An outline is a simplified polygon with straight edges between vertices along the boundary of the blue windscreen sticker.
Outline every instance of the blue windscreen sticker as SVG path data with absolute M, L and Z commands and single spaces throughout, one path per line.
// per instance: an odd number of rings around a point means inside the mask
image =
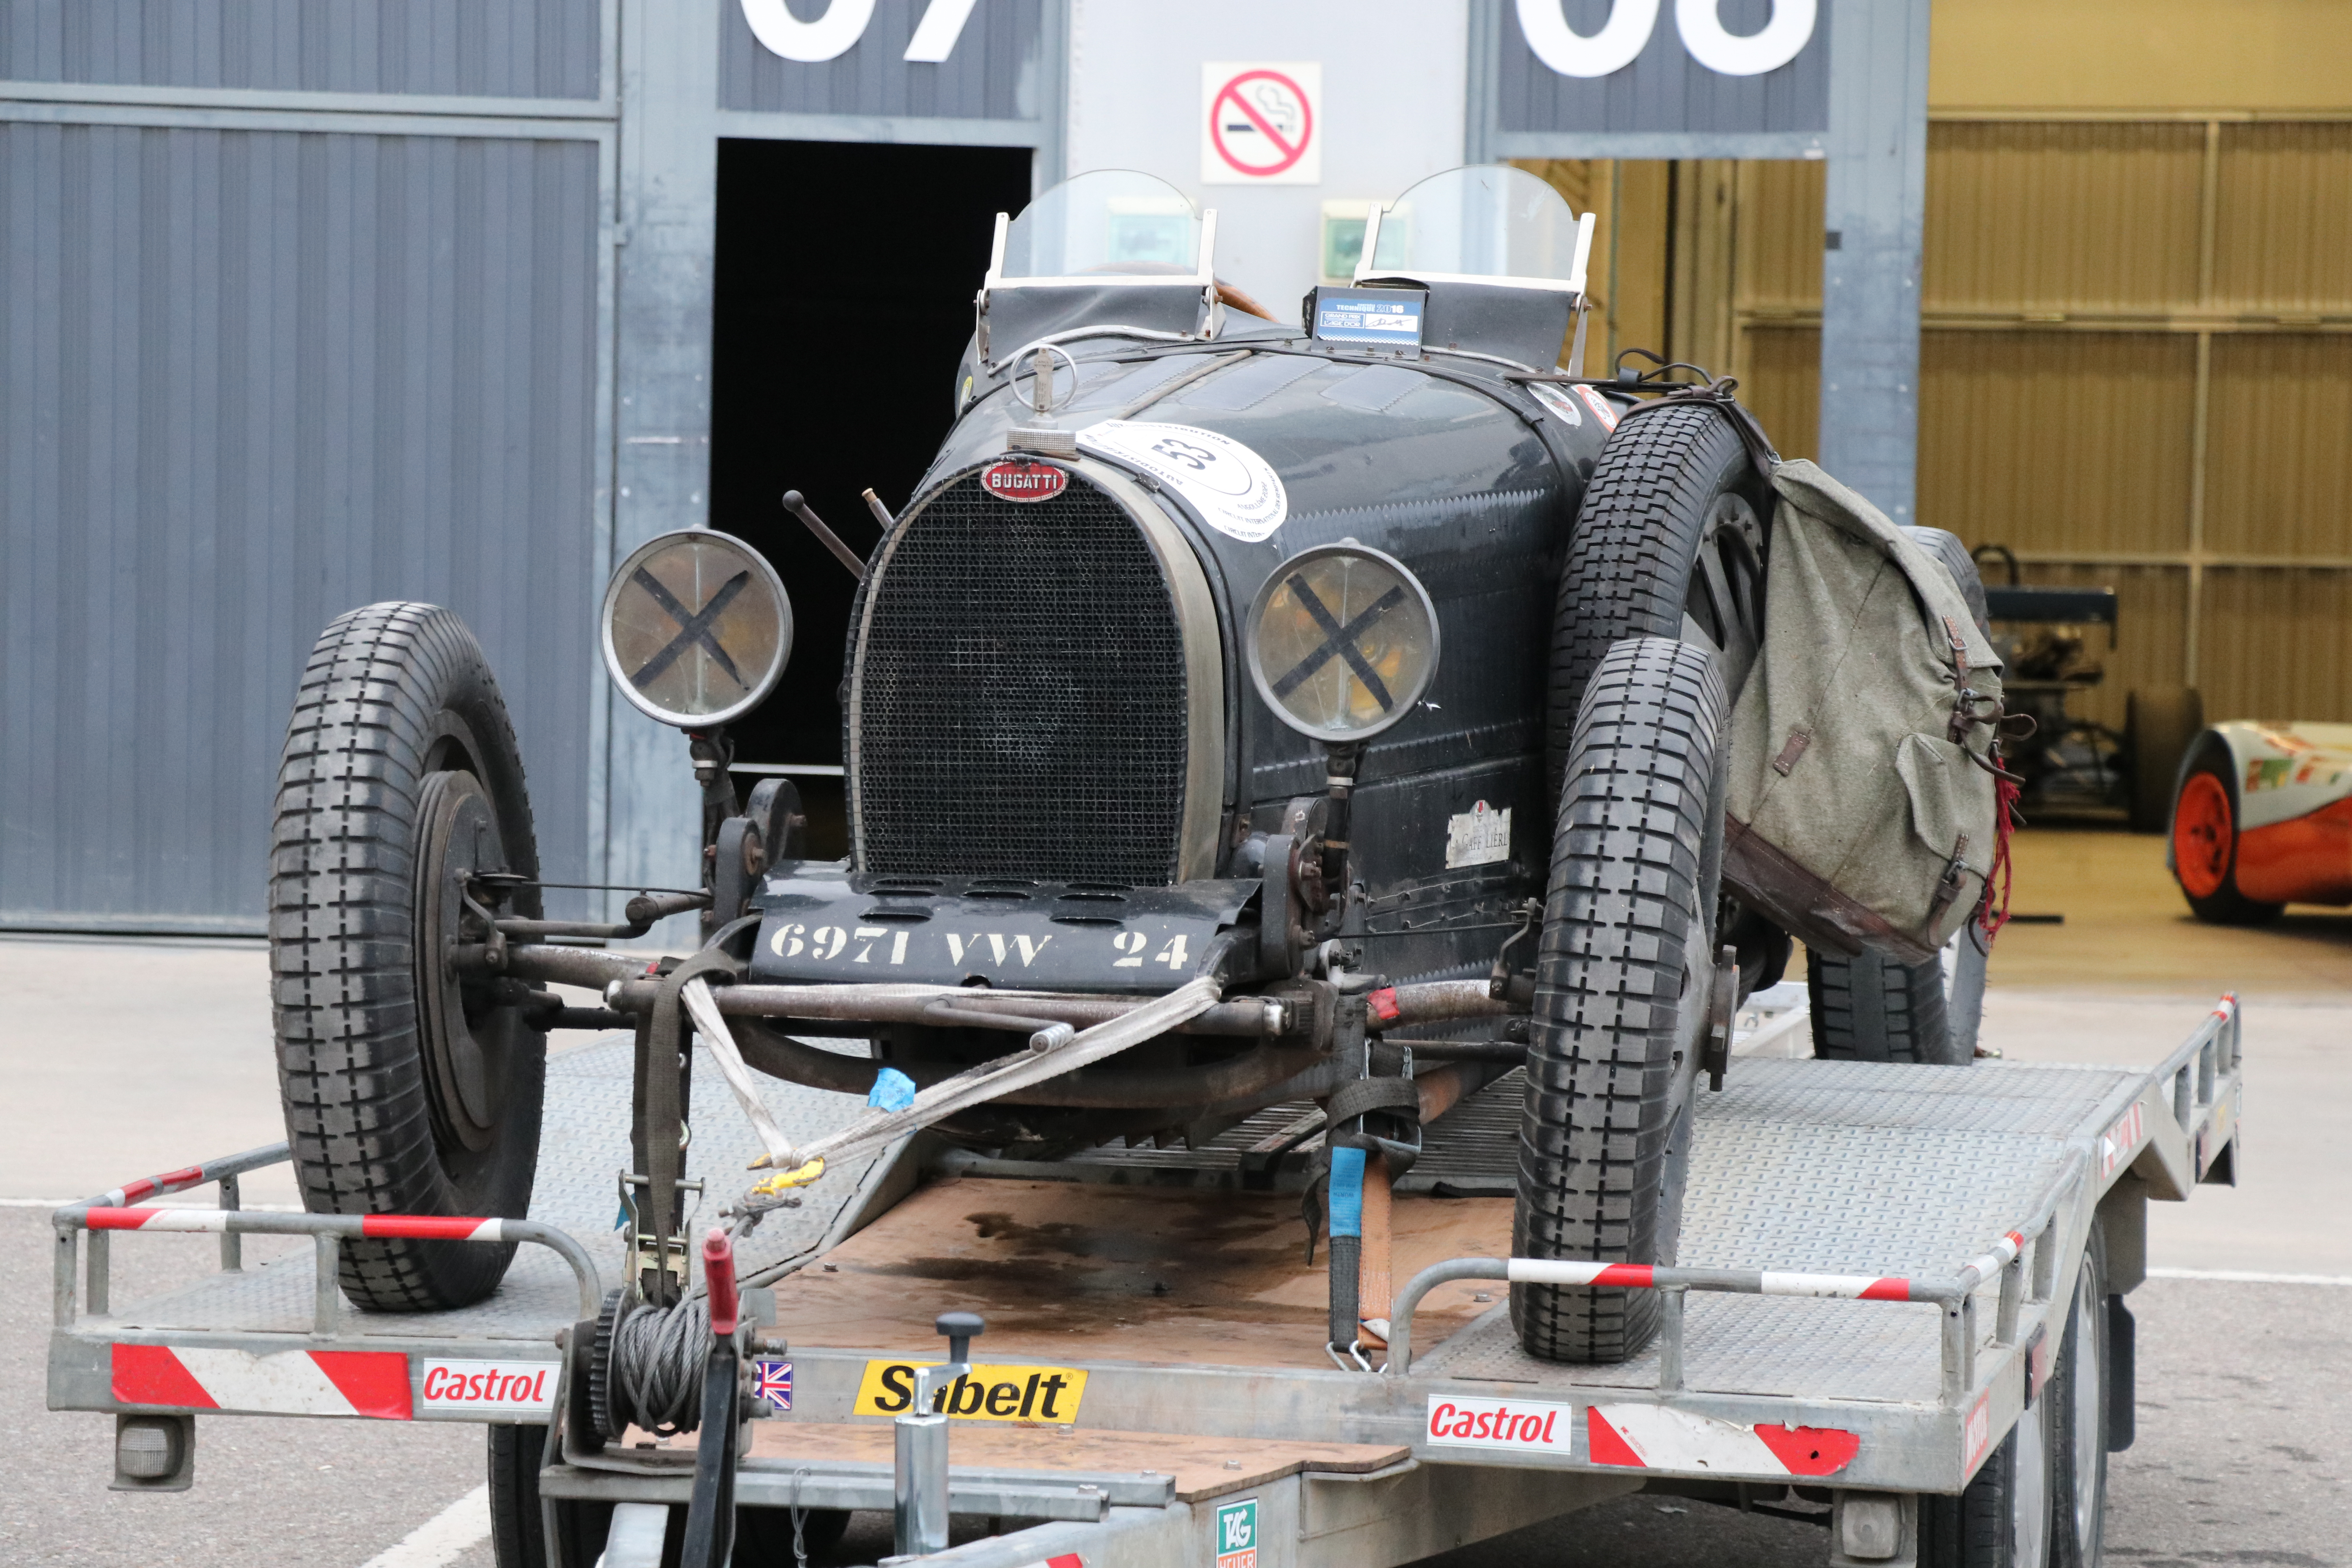
M 1424 300 L 1416 294 L 1386 290 L 1318 295 L 1313 335 L 1324 341 L 1379 344 L 1408 348 L 1418 347 L 1422 342 Z

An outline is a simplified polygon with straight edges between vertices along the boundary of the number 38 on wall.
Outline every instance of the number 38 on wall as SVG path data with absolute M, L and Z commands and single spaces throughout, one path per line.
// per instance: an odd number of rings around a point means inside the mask
M 1589 79 L 1609 75 L 1632 63 L 1646 46 L 1655 26 L 1662 0 L 1615 0 L 1608 19 L 1597 33 L 1588 36 L 1572 31 L 1564 16 L 1563 0 L 1517 0 L 1517 19 L 1529 49 L 1551 70 L 1566 76 Z M 1738 37 L 1726 30 L 1718 12 L 1719 0 L 1675 0 L 1675 21 L 1685 49 L 1703 66 L 1722 75 L 1750 76 L 1773 70 L 1793 59 L 1811 38 L 1816 24 L 1817 0 L 1772 0 L 1769 19 L 1759 32 Z

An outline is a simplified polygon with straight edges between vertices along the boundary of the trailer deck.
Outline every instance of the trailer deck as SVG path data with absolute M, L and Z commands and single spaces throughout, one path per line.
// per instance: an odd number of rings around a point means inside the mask
M 2016 1420 L 2095 1222 L 2105 1227 L 2114 1290 L 2139 1282 L 2142 1204 L 2231 1176 L 2240 1089 L 2237 1008 L 2228 1001 L 2153 1070 L 2000 1063 L 1949 1068 L 1742 1057 L 1720 1093 L 1699 1095 L 1680 1251 L 1664 1333 L 1636 1359 L 1606 1367 L 1545 1363 L 1523 1353 L 1507 1317 L 1518 1075 L 1490 1084 L 1429 1126 L 1423 1157 L 1398 1187 L 1391 1225 L 1400 1343 L 1385 1373 L 1336 1365 L 1324 1346 L 1324 1262 L 1307 1261 L 1298 1107 L 1275 1107 L 1198 1149 L 1099 1147 L 1043 1166 L 979 1159 L 918 1134 L 768 1220 L 740 1247 L 743 1279 L 770 1285 L 788 1390 L 750 1430 L 735 1495 L 745 1505 L 890 1506 L 889 1419 L 913 1366 L 942 1360 L 931 1320 L 947 1308 L 982 1312 L 968 1418 L 954 1424 L 953 1510 L 1059 1522 L 1006 1539 L 1007 1564 L 1082 1538 L 1087 1562 L 1191 1561 L 1221 1498 L 1253 1490 L 1270 1534 L 1261 1563 L 1403 1561 L 1667 1478 L 1907 1493 L 1957 1491 Z M 583 1284 L 553 1251 L 526 1246 L 495 1298 L 466 1311 L 396 1316 L 331 1310 L 311 1259 L 297 1256 L 111 1310 L 103 1300 L 104 1235 L 60 1211 L 60 1303 L 49 1368 L 52 1407 L 125 1412 L 189 1408 L 545 1422 L 556 1390 L 502 1409 L 466 1408 L 428 1396 L 435 1364 L 559 1363 L 556 1335 L 580 1317 Z M 626 1148 L 627 1043 L 603 1040 L 554 1058 L 534 1219 L 560 1228 L 614 1267 L 616 1157 Z M 599 1453 L 551 1446 L 542 1494 L 683 1505 L 692 1488 L 695 1439 L 645 1437 Z M 410 1397 L 360 1410 L 289 1401 L 268 1368 L 325 1351 L 401 1356 Z M 690 1164 L 719 1207 L 758 1144 L 710 1071 L 697 1073 Z M 124 1371 L 163 1352 L 181 1358 L 211 1402 L 161 1398 Z M 787 1127 L 840 1110 L 840 1099 L 769 1083 L 769 1107 Z M 90 1239 L 89 1312 L 77 1299 L 74 1238 Z M 1420 1270 L 1461 1259 L 1470 1277 L 1405 1285 Z

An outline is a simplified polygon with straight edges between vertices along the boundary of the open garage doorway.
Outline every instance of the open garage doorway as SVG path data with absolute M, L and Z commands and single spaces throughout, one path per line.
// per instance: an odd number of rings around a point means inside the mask
M 751 542 L 775 564 L 791 595 L 796 623 L 793 654 L 781 687 L 755 715 L 733 727 L 739 764 L 790 767 L 809 809 L 811 856 L 846 854 L 844 784 L 837 772 L 843 763 L 840 688 L 854 579 L 780 504 L 782 492 L 796 488 L 831 527 L 862 554 L 880 535 L 860 493 L 870 486 L 894 512 L 903 508 L 951 421 L 954 370 L 973 328 L 973 299 L 986 268 L 994 213 L 1020 211 L 1030 196 L 1032 151 L 1023 148 L 728 140 L 719 142 L 715 286 L 710 525 Z M 738 776 L 746 792 L 758 775 Z

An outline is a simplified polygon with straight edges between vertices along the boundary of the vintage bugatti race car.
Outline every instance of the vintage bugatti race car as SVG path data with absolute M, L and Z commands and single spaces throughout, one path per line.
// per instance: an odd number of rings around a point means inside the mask
M 2352 724 L 2231 721 L 2210 727 L 2198 736 L 2181 770 L 2173 797 L 2168 863 L 2195 915 L 2216 924 L 2255 924 L 2275 919 L 2289 902 L 2343 906 L 2352 903 Z
M 945 444 L 867 560 L 833 542 L 859 577 L 844 689 L 850 854 L 805 859 L 794 789 L 778 779 L 737 800 L 726 731 L 787 676 L 793 618 L 783 584 L 747 545 L 702 529 L 652 539 L 620 563 L 603 606 L 607 668 L 635 707 L 686 731 L 704 792 L 701 886 L 638 890 L 611 925 L 544 920 L 530 813 L 509 724 L 477 644 L 452 613 L 406 603 L 354 609 L 326 629 L 306 672 L 280 777 L 273 883 L 278 1026 L 289 1128 L 310 1205 L 333 1211 L 520 1215 L 533 1177 L 546 1029 L 633 1027 L 638 1040 L 627 1289 L 656 1305 L 685 1291 L 679 1076 L 698 1036 L 761 1123 L 772 1169 L 733 1208 L 745 1224 L 844 1157 L 916 1127 L 1014 1160 L 1115 1139 L 1207 1138 L 1268 1105 L 1317 1101 L 1267 1175 L 1329 1196 L 1328 1213 L 1413 1160 L 1422 1123 L 1517 1065 L 1528 1068 L 1516 1247 L 1521 1256 L 1671 1261 L 1694 1081 L 1724 1053 L 1732 1009 L 1788 962 L 1790 938 L 1720 893 L 1721 726 L 1760 645 L 1770 449 L 1726 387 L 1680 374 L 1583 376 L 1584 273 L 1592 225 L 1528 174 L 1464 168 L 1417 184 L 1374 220 L 1354 283 L 1310 292 L 1297 328 L 1244 312 L 1213 273 L 1215 216 L 1144 174 L 1080 175 L 999 225 Z M 496 1248 L 377 1239 L 344 1252 L 345 1291 L 377 1310 L 431 1310 L 487 1294 L 505 1265 Z M 1521 1284 L 1513 1309 L 1525 1343 L 1551 1359 L 1622 1358 L 1653 1331 L 1655 1293 Z M 762 1122 L 752 1072 L 864 1097 L 869 1109 L 824 1138 Z M 700 912 L 701 950 L 661 967 L 551 938 L 631 939 L 684 910 Z M 1343 1350 L 1360 1331 L 1349 1238 L 1333 1226 L 1331 1341 Z M 565 1007 L 552 983 L 598 986 L 604 1008 Z M 872 1042 L 863 1056 L 808 1044 L 825 1037 Z

